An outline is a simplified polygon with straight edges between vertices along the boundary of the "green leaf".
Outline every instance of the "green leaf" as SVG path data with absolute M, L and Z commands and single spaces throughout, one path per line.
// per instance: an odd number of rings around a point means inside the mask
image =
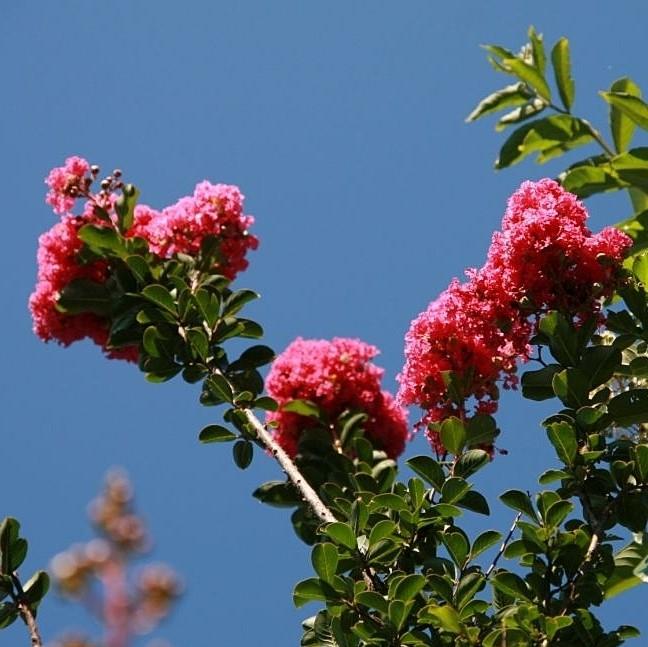
M 586 198 L 598 193 L 622 189 L 626 184 L 619 179 L 606 157 L 601 156 L 594 158 L 589 158 L 583 163 L 576 164 L 560 174 L 558 179 L 565 189 L 581 198 Z M 597 159 L 596 164 L 591 160 Z
M 494 587 L 501 592 L 516 599 L 520 599 L 521 598 L 532 602 L 532 595 L 527 585 L 524 580 L 515 574 L 510 572 L 499 572 L 491 580 Z
M 575 429 L 569 423 L 563 422 L 552 423 L 548 426 L 547 433 L 550 441 L 554 447 L 559 458 L 567 465 L 572 465 L 577 453 L 578 445 Z
M 199 435 L 199 440 L 203 443 L 226 442 L 234 441 L 237 437 L 237 435 L 226 428 L 218 425 L 208 425 L 202 429 Z
M 355 597 L 355 601 L 370 608 L 375 608 L 383 614 L 387 614 L 388 610 L 388 603 L 382 595 L 374 591 L 365 591 L 358 593 Z
M 223 304 L 223 317 L 232 316 L 238 312 L 249 302 L 258 298 L 259 298 L 259 294 L 249 289 L 243 289 L 233 293 L 227 298 Z
M 440 428 L 440 438 L 446 450 L 451 453 L 456 455 L 460 454 L 464 446 L 466 439 L 466 432 L 464 424 L 459 418 L 452 416 L 443 421 Z
M 101 227 L 91 224 L 87 224 L 79 229 L 78 236 L 91 250 L 103 256 L 107 252 L 124 259 L 128 255 L 123 239 L 115 230 L 110 227 Z
M 28 542 L 23 538 L 17 538 L 13 543 L 10 550 L 11 554 L 9 570 L 12 572 L 18 570 L 26 557 L 28 549 Z
M 517 83 L 505 87 L 489 95 L 480 101 L 479 103 L 468 116 L 465 121 L 472 122 L 489 114 L 511 107 L 518 106 L 524 104 L 528 101 L 530 95 L 524 83 Z
M 17 606 L 13 603 L 8 602 L 0 604 L 0 629 L 6 628 L 10 625 L 16 620 L 18 616 Z
M 230 365 L 230 369 L 237 370 L 239 365 L 246 368 L 257 368 L 265 365 L 269 363 L 274 359 L 275 355 L 274 351 L 266 345 L 255 345 L 245 350 L 241 355 L 238 360 Z
M 543 100 L 536 97 L 525 104 L 507 113 L 500 118 L 497 123 L 495 129 L 499 132 L 513 124 L 520 123 L 529 119 L 539 114 L 547 107 L 547 103 Z
M 418 475 L 431 485 L 438 489 L 442 487 L 445 480 L 445 476 L 443 470 L 437 461 L 428 456 L 416 456 L 406 461 L 407 465 Z
M 589 385 L 589 389 L 593 389 L 598 386 L 608 381 L 620 366 L 622 361 L 620 350 L 612 346 L 599 345 L 586 348 L 583 353 L 579 368 L 588 378 Z
M 145 283 L 148 279 L 150 275 L 150 269 L 144 257 L 137 255 L 131 255 L 126 257 L 125 261 L 131 271 L 140 283 Z
M 426 583 L 426 579 L 423 575 L 417 574 L 410 574 L 401 579 L 396 586 L 392 598 L 406 602 L 416 597 L 420 591 L 422 591 Z
M 508 72 L 517 76 L 518 78 L 537 91 L 540 96 L 548 102 L 551 102 L 551 91 L 542 73 L 535 67 L 518 58 L 504 58 L 501 62 Z
M 357 544 L 355 534 L 349 525 L 343 522 L 334 522 L 327 525 L 324 529 L 324 533 L 340 544 L 352 550 L 357 549 Z
M 630 427 L 631 425 L 648 422 L 648 389 L 634 389 L 619 394 L 611 399 L 608 404 L 608 410 L 609 414 L 618 427 L 625 428 Z
M 210 330 L 213 328 L 219 317 L 221 303 L 219 295 L 202 288 L 200 288 L 195 292 L 194 297 L 195 302 L 204 319 L 207 323 Z
M 648 445 L 644 444 L 639 444 L 634 447 L 634 454 L 636 467 L 640 482 L 644 483 L 648 482 Z
M 589 387 L 588 376 L 578 369 L 570 367 L 554 375 L 552 381 L 552 387 L 557 397 L 567 406 L 576 409 L 584 405 L 588 402 Z
M 512 489 L 505 492 L 499 497 L 502 502 L 509 507 L 517 511 L 524 513 L 534 521 L 539 521 L 537 514 L 527 493 L 517 490 Z
M 240 469 L 246 469 L 251 464 L 253 456 L 253 446 L 251 442 L 247 440 L 238 440 L 233 447 L 233 455 L 235 463 Z
M 168 290 L 164 286 L 157 284 L 151 284 L 142 289 L 142 295 L 148 300 L 174 315 L 176 314 L 176 306 L 174 298 Z
M 624 182 L 642 190 L 648 193 L 648 147 L 638 147 L 618 155 L 611 159 L 610 164 L 617 176 Z
M 398 632 L 402 628 L 407 617 L 408 610 L 406 604 L 399 600 L 393 600 L 389 602 L 388 609 L 388 617 L 390 622 Z
M 492 416 L 483 414 L 478 414 L 469 419 L 466 427 L 467 441 L 468 447 L 479 447 L 492 445 L 499 432 L 495 420 Z
M 296 491 L 294 486 L 290 482 L 278 481 L 271 481 L 263 484 L 253 492 L 253 496 L 261 502 L 271 506 L 283 508 L 288 507 L 294 507 L 300 504 L 301 500 Z
M 458 612 L 451 605 L 437 606 L 432 605 L 425 608 L 424 612 L 434 618 L 445 631 L 456 634 L 463 634 L 463 626 L 460 620 Z
M 23 587 L 24 592 L 24 596 L 30 606 L 35 605 L 37 606 L 46 594 L 49 588 L 50 581 L 47 573 L 41 570 L 36 572 L 27 582 Z
M 462 533 L 458 532 L 446 531 L 441 536 L 442 541 L 455 564 L 460 568 L 464 567 L 470 548 L 468 541 Z
M 540 73 L 544 75 L 546 67 L 546 56 L 542 34 L 538 34 L 533 26 L 529 26 L 528 35 L 531 46 L 533 58 L 533 63 Z
M 390 520 L 384 519 L 379 521 L 372 526 L 369 536 L 369 546 L 371 547 L 381 540 L 389 537 L 393 534 L 397 527 L 395 523 Z
M 616 108 L 634 123 L 644 130 L 648 130 L 648 105 L 639 97 L 629 92 L 610 91 L 612 92 L 600 92 L 600 94 L 608 104 Z
M 111 307 L 110 302 L 110 295 L 104 284 L 100 284 L 88 279 L 74 279 L 64 287 L 57 301 L 57 309 L 67 314 L 93 313 L 102 316 L 106 316 L 110 314 Z
M 644 253 L 636 256 L 633 263 L 632 267 L 632 271 L 636 278 L 646 287 L 648 286 L 648 253 Z
M 635 123 L 613 104 L 610 104 L 610 109 L 609 118 L 612 135 L 616 150 L 620 153 L 624 152 L 628 149 L 634 133 L 635 127 Z M 631 79 L 626 77 L 615 80 L 610 88 L 610 92 L 615 93 L 622 93 L 637 97 L 641 97 L 641 92 L 639 88 Z
M 133 226 L 135 207 L 139 196 L 139 192 L 133 184 L 126 184 L 123 188 L 122 192 L 115 202 L 115 210 L 117 214 L 120 231 L 125 232 Z
M 556 469 L 548 469 L 540 475 L 538 480 L 540 484 L 544 485 L 549 484 L 558 480 L 565 479 L 569 477 L 568 473 L 562 470 Z
M 467 509 L 480 514 L 489 515 L 490 511 L 488 504 L 485 498 L 480 492 L 470 490 L 456 504 L 462 508 Z M 442 506 L 447 504 L 438 504 Z
M 296 399 L 298 400 L 292 400 L 282 405 L 281 410 L 285 412 L 291 412 L 302 416 L 314 418 L 318 420 L 322 418 L 322 412 L 318 405 L 310 401 Z
M 327 597 L 322 588 L 320 580 L 316 578 L 309 578 L 298 583 L 295 587 L 293 593 L 293 600 L 295 607 L 301 607 L 310 602 L 318 600 L 323 601 L 327 599 Z
M 563 37 L 556 44 L 552 50 L 551 56 L 556 82 L 562 103 L 568 112 L 573 104 L 574 96 L 574 82 L 571 76 L 571 67 L 569 47 L 569 43 L 567 39 Z
M 525 398 L 536 401 L 540 401 L 556 397 L 552 385 L 554 376 L 561 371 L 561 367 L 555 363 L 537 370 L 527 371 L 521 377 L 522 394 Z
M 327 582 L 331 582 L 336 573 L 339 560 L 338 552 L 336 546 L 330 543 L 320 543 L 315 546 L 312 552 L 311 558 L 313 567 L 315 571 L 321 579 Z
M 480 449 L 473 449 L 465 452 L 461 455 L 454 468 L 454 474 L 461 477 L 465 478 L 477 472 L 484 466 L 489 463 L 490 459 L 488 452 Z
M 451 504 L 459 502 L 472 486 L 462 478 L 458 477 L 449 477 L 444 483 L 441 490 L 442 502 Z
M 558 362 L 564 366 L 576 366 L 579 360 L 578 353 L 578 338 L 576 332 L 561 313 L 554 311 L 550 311 L 541 320 L 539 324 L 539 331 L 548 337 L 551 352 Z
M 20 524 L 15 518 L 5 517 L 0 525 L 0 574 L 4 574 L 11 575 L 11 547 L 18 538 L 19 534 Z
M 227 379 L 222 375 L 218 373 L 213 373 L 206 381 L 206 385 L 210 392 L 219 399 L 224 402 L 233 403 L 234 398 L 232 388 Z
M 569 501 L 565 500 L 561 500 L 549 506 L 548 510 L 546 511 L 545 520 L 547 526 L 552 527 L 559 527 L 567 516 L 572 512 L 574 505 Z
M 476 557 L 501 540 L 502 536 L 500 532 L 493 530 L 486 530 L 477 536 L 470 551 L 470 555 L 471 559 L 475 559 Z
M 530 122 L 514 131 L 505 142 L 500 151 L 499 157 L 495 165 L 498 170 L 515 164 L 534 152 L 538 153 L 538 162 L 542 163 L 573 148 L 593 141 L 593 137 L 589 128 L 582 121 L 568 115 L 555 115 Z

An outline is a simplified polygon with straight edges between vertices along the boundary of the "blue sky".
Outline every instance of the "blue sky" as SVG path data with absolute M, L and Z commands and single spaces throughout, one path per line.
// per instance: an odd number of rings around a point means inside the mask
M 155 557 L 180 571 L 188 589 L 175 615 L 157 632 L 176 645 L 234 645 L 241 647 L 297 645 L 304 611 L 292 609 L 292 584 L 310 574 L 307 549 L 293 536 L 286 513 L 260 506 L 249 494 L 261 481 L 281 476 L 270 459 L 260 455 L 246 473 L 234 468 L 227 447 L 198 445 L 197 430 L 220 415 L 198 407 L 196 389 L 179 381 L 159 386 L 149 385 L 132 365 L 106 361 L 89 342 L 62 349 L 33 338 L 26 302 L 34 283 L 37 236 L 55 221 L 43 202 L 43 176 L 68 155 L 79 154 L 109 170 L 118 165 L 142 189 L 142 200 L 159 208 L 186 194 L 202 179 L 241 185 L 262 246 L 237 284 L 259 290 L 264 297 L 253 309 L 266 328 L 268 344 L 281 351 L 294 337 L 357 336 L 380 347 L 389 390 L 402 363 L 403 337 L 411 319 L 467 266 L 480 265 L 509 195 L 523 179 L 555 175 L 562 163 L 541 168 L 528 163 L 498 174 L 491 168 L 501 139 L 486 122 L 467 126 L 463 120 L 479 98 L 508 81 L 494 75 L 478 45 L 495 42 L 518 48 L 531 23 L 552 43 L 563 34 L 572 40 L 577 112 L 604 126 L 605 106 L 595 93 L 626 73 L 647 89 L 644 42 L 648 18 L 642 1 L 570 3 L 463 2 L 459 3 L 319 0 L 144 2 L 40 2 L 2 2 L 0 52 L 4 97 L 0 106 L 6 239 L 0 276 L 3 299 L 4 369 L 1 374 L 3 482 L 0 515 L 17 515 L 31 544 L 28 568 L 43 567 L 54 554 L 90 536 L 84 512 L 110 466 L 124 465 L 135 483 L 139 505 L 156 540 Z M 538 422 L 551 408 L 507 397 L 498 418 L 503 431 L 500 444 L 509 450 L 479 479 L 482 490 L 492 495 L 514 486 L 536 489 L 535 477 L 552 460 Z M 94 628 L 77 609 L 49 595 L 42 608 L 41 627 L 48 640 L 70 626 Z M 610 604 L 603 614 L 606 624 L 636 623 L 648 633 L 643 588 Z M 606 197 L 590 202 L 593 229 L 629 216 L 625 202 Z M 512 515 L 498 508 L 480 527 L 507 529 Z M 0 645 L 27 644 L 19 624 L 0 634 Z M 406 453 L 428 451 L 421 438 Z

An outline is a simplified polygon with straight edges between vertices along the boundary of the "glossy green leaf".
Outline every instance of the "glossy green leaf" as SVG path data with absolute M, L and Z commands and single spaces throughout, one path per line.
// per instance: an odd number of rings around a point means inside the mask
M 41 570 L 36 572 L 23 586 L 24 596 L 30 606 L 33 605 L 38 605 L 49 589 L 50 582 L 48 574 L 44 571 Z
M 583 122 L 568 115 L 554 115 L 529 122 L 512 133 L 503 145 L 495 165 L 498 170 L 517 163 L 532 153 L 538 153 L 538 162 L 542 163 L 573 148 L 594 141 L 591 132 Z
M 10 575 L 12 573 L 11 566 L 11 547 L 18 538 L 19 534 L 20 524 L 15 518 L 9 517 L 5 517 L 0 525 L 0 574 L 6 574 Z
M 199 440 L 203 443 L 226 442 L 234 441 L 237 437 L 237 435 L 226 428 L 218 425 L 208 425 L 202 429 L 199 435 Z
M 135 208 L 139 196 L 139 192 L 135 186 L 131 184 L 126 184 L 123 188 L 121 195 L 116 199 L 114 207 L 118 217 L 118 223 L 120 231 L 125 232 L 129 230 L 133 225 Z
M 526 398 L 531 400 L 540 401 L 556 397 L 552 385 L 553 378 L 562 368 L 555 363 L 537 370 L 527 371 L 523 374 L 521 379 L 522 395 Z
M 634 121 L 627 116 L 613 104 L 610 104 L 610 112 L 609 114 L 610 126 L 616 150 L 620 153 L 624 152 L 628 149 L 634 133 L 635 127 Z M 641 97 L 641 92 L 639 88 L 631 79 L 625 77 L 617 80 L 611 85 L 610 92 L 615 93 L 623 93 L 637 97 Z
M 417 596 L 420 591 L 422 591 L 426 583 L 426 579 L 423 575 L 417 574 L 410 574 L 401 579 L 396 586 L 393 593 L 393 598 L 406 602 L 407 602 Z
M 467 122 L 472 122 L 489 114 L 511 107 L 518 106 L 524 104 L 528 101 L 530 94 L 526 88 L 524 83 L 517 83 L 505 87 L 483 98 L 465 120 Z
M 336 573 L 339 560 L 338 552 L 336 546 L 330 543 L 321 543 L 316 545 L 313 549 L 311 557 L 313 567 L 315 571 L 321 579 L 327 582 L 331 582 Z
M 151 284 L 142 289 L 142 294 L 145 298 L 172 314 L 176 315 L 176 305 L 173 297 L 167 288 L 159 284 Z
M 559 527 L 567 516 L 572 512 L 574 505 L 570 501 L 562 500 L 551 505 L 546 512 L 545 519 L 546 525 L 550 527 Z
M 490 511 L 487 500 L 485 498 L 481 493 L 471 490 L 470 490 L 455 504 L 462 508 L 467 509 L 480 514 L 489 515 Z
M 243 289 L 233 293 L 227 298 L 223 304 L 223 317 L 228 316 L 233 316 L 243 308 L 249 302 L 260 297 L 256 292 L 248 289 Z
M 111 310 L 110 295 L 105 285 L 97 283 L 88 279 L 75 279 L 68 283 L 61 292 L 56 305 L 58 310 L 68 314 L 92 313 L 102 316 L 108 316 Z
M 639 147 L 620 154 L 614 157 L 610 162 L 611 166 L 616 174 L 622 181 L 640 189 L 648 193 L 648 147 Z
M 424 609 L 425 614 L 433 617 L 438 623 L 443 630 L 455 634 L 459 634 L 463 633 L 463 626 L 460 620 L 458 612 L 450 605 L 439 606 L 431 605 Z
M 453 416 L 445 419 L 441 424 L 440 431 L 440 438 L 443 445 L 448 452 L 456 455 L 460 454 L 466 441 L 466 432 L 464 424 L 460 419 Z
M 407 465 L 418 475 L 435 488 L 440 489 L 444 483 L 445 477 L 443 470 L 437 461 L 428 456 L 416 456 L 406 461 Z
M 233 403 L 233 397 L 234 399 L 232 388 L 227 379 L 222 375 L 218 373 L 213 373 L 206 381 L 206 385 L 210 392 L 219 399 L 224 402 Z
M 493 530 L 486 530 L 478 535 L 474 541 L 470 553 L 471 559 L 475 559 L 479 555 L 501 540 L 502 536 L 500 532 Z
M 611 399 L 608 404 L 608 410 L 609 414 L 618 427 L 628 427 L 632 425 L 641 423 L 648 422 L 648 389 L 634 389 L 619 394 Z
M 567 465 L 572 465 L 577 453 L 578 445 L 575 429 L 568 422 L 557 422 L 549 425 L 547 431 L 549 439 L 555 449 L 557 454 L 561 461 Z
M 241 469 L 246 469 L 251 464 L 253 456 L 253 446 L 251 442 L 247 440 L 237 440 L 233 447 L 233 456 L 235 464 Z
M 91 250 L 102 255 L 106 252 L 125 259 L 127 253 L 123 238 L 111 227 L 102 227 L 91 224 L 87 224 L 79 229 L 78 236 Z
M 300 504 L 301 500 L 292 483 L 283 481 L 270 481 L 263 484 L 253 492 L 253 496 L 260 501 L 268 505 L 281 508 L 290 507 L 294 507 Z
M 18 612 L 16 604 L 10 602 L 0 603 L 0 629 L 6 628 L 10 625 L 16 620 L 18 616 Z
M 509 507 L 525 514 L 534 521 L 538 521 L 538 516 L 527 493 L 517 490 L 512 489 L 505 492 L 499 497 L 502 502 Z
M 322 588 L 321 581 L 315 577 L 300 581 L 295 587 L 293 593 L 293 601 L 295 606 L 299 608 L 312 601 L 323 601 L 327 599 L 327 597 Z
M 472 485 L 460 477 L 449 477 L 443 484 L 441 489 L 442 503 L 458 503 L 470 489 Z
M 569 43 L 567 39 L 563 37 L 558 40 L 552 51 L 551 56 L 555 77 L 557 87 L 563 104 L 566 110 L 569 111 L 574 101 L 574 81 L 571 75 L 571 63 L 570 58 Z
M 536 97 L 532 99 L 527 103 L 512 110 L 501 117 L 497 123 L 495 129 L 499 132 L 514 124 L 523 122 L 534 117 L 543 111 L 548 105 L 544 100 Z
M 355 534 L 349 525 L 343 522 L 334 522 L 327 525 L 324 529 L 324 533 L 340 544 L 352 550 L 356 549 L 357 545 Z
M 483 467 L 490 462 L 490 455 L 486 451 L 479 449 L 472 449 L 463 453 L 455 465 L 454 472 L 455 475 L 465 478 L 472 475 L 478 471 Z
M 629 92 L 624 92 L 613 91 L 609 92 L 600 92 L 600 94 L 608 104 L 616 108 L 634 123 L 644 130 L 648 130 L 648 105 L 639 97 Z
M 370 530 L 369 539 L 369 546 L 371 547 L 381 540 L 390 537 L 394 533 L 397 527 L 395 523 L 391 520 L 383 519 L 374 524 Z
M 532 594 L 524 580 L 516 574 L 509 572 L 499 572 L 491 580 L 494 587 L 503 593 L 516 599 L 532 600 Z
M 576 368 L 570 367 L 554 375 L 552 379 L 552 385 L 555 395 L 567 406 L 575 409 L 584 405 L 588 402 L 589 386 L 588 376 L 582 371 Z
M 562 470 L 556 469 L 548 469 L 541 474 L 538 480 L 540 484 L 544 485 L 549 484 L 558 480 L 561 480 L 569 477 L 568 473 Z
M 211 331 L 219 318 L 221 301 L 218 294 L 211 292 L 203 288 L 199 288 L 193 296 L 197 306 L 208 326 Z
M 453 561 L 460 569 L 464 567 L 470 548 L 469 544 L 465 536 L 459 532 L 447 531 L 442 534 L 441 539 Z
M 528 35 L 533 57 L 533 64 L 541 74 L 545 74 L 546 64 L 546 54 L 542 34 L 538 34 L 533 26 L 530 26 L 528 30 Z
M 289 412 L 312 418 L 321 419 L 322 413 L 318 405 L 310 401 L 296 399 L 298 400 L 292 400 L 282 405 L 281 410 L 285 412 Z

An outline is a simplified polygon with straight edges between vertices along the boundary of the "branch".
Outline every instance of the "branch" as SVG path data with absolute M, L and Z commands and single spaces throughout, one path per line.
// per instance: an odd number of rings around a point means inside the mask
M 497 554 L 485 574 L 485 578 L 488 579 L 492 572 L 495 568 L 499 560 L 502 556 L 511 539 L 519 521 L 522 513 L 518 512 L 512 524 L 506 537 L 502 543 Z
M 21 617 L 27 626 L 29 631 L 32 647 L 42 647 L 43 643 L 40 634 L 34 615 L 31 610 L 28 603 L 21 601 L 18 604 L 18 609 Z
M 297 489 L 304 501 L 308 504 L 319 519 L 326 523 L 330 523 L 338 520 L 322 501 L 315 491 L 305 479 L 293 461 L 283 449 L 275 440 L 272 435 L 251 410 L 243 409 L 246 418 L 256 432 L 259 439 L 272 454 L 278 462 L 289 479 Z

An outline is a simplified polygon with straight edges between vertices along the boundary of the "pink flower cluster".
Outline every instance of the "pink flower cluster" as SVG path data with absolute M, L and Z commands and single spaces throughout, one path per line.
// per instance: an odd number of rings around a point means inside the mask
M 134 226 L 128 235 L 141 237 L 148 241 L 150 250 L 162 258 L 168 258 L 178 253 L 196 255 L 199 251 L 202 242 L 207 235 L 216 235 L 220 241 L 218 270 L 229 279 L 234 279 L 237 274 L 247 268 L 246 252 L 258 248 L 258 239 L 247 231 L 254 222 L 254 217 L 243 214 L 243 196 L 237 186 L 220 184 L 214 185 L 205 181 L 196 186 L 193 196 L 181 198 L 177 203 L 158 212 L 145 206 L 137 207 Z
M 98 170 L 81 157 L 69 157 L 63 166 L 53 169 L 45 180 L 50 189 L 45 200 L 62 219 L 39 238 L 37 285 L 29 301 L 35 334 L 45 341 L 54 340 L 65 346 L 87 337 L 102 347 L 109 357 L 137 361 L 138 348 L 107 349 L 110 319 L 93 314 L 64 314 L 57 309 L 57 301 L 63 289 L 74 279 L 87 279 L 102 284 L 108 279 L 111 270 L 104 261 L 82 263 L 77 256 L 84 245 L 77 235 L 80 228 L 89 223 L 105 226 L 105 222 L 95 216 L 95 205 L 110 210 L 117 195 L 104 191 L 92 196 L 90 189 Z M 247 267 L 246 252 L 258 247 L 258 239 L 247 232 L 255 219 L 243 213 L 243 196 L 237 187 L 221 184 L 213 185 L 206 181 L 197 185 L 193 196 L 182 198 L 174 205 L 158 211 L 144 205 L 137 205 L 134 226 L 126 233 L 127 237 L 138 236 L 147 241 L 151 252 L 162 258 L 169 258 L 178 253 L 196 255 L 205 236 L 213 235 L 220 239 L 219 258 L 214 270 L 231 279 Z M 75 216 L 69 213 L 79 198 L 85 199 L 81 216 Z M 111 213 L 111 217 L 116 223 L 116 215 Z
M 314 424 L 309 418 L 294 413 L 281 411 L 281 405 L 296 399 L 308 400 L 318 405 L 332 422 L 346 410 L 356 409 L 369 415 L 365 425 L 365 434 L 376 446 L 384 450 L 390 457 L 395 458 L 402 453 L 408 436 L 406 412 L 396 404 L 392 395 L 381 389 L 380 383 L 384 370 L 370 362 L 379 352 L 377 348 L 355 339 L 335 338 L 331 341 L 325 340 L 305 340 L 297 337 L 274 362 L 265 383 L 268 392 L 280 405 L 280 410 L 268 414 L 267 420 L 277 424 L 275 433 L 277 441 L 292 457 L 297 453 L 299 439 L 303 431 Z
M 468 282 L 462 283 L 456 280 L 412 322 L 405 339 L 405 365 L 398 378 L 400 385 L 398 400 L 401 405 L 418 405 L 424 409 L 423 424 L 437 422 L 453 415 L 465 418 L 467 401 L 474 399 L 476 413 L 494 413 L 497 407 L 497 383 L 502 380 L 505 388 L 515 387 L 517 360 L 527 360 L 529 339 L 535 330 L 534 319 L 543 312 L 557 309 L 579 322 L 599 314 L 603 299 L 611 294 L 615 287 L 620 265 L 632 242 L 625 234 L 611 227 L 593 235 L 586 225 L 587 213 L 580 202 L 553 180 L 546 179 L 538 182 L 524 182 L 509 200 L 501 231 L 495 232 L 485 265 L 480 269 L 466 271 Z M 455 375 L 461 398 L 452 399 L 447 386 L 448 371 Z M 428 436 L 435 449 L 442 449 L 437 433 L 428 431 Z

